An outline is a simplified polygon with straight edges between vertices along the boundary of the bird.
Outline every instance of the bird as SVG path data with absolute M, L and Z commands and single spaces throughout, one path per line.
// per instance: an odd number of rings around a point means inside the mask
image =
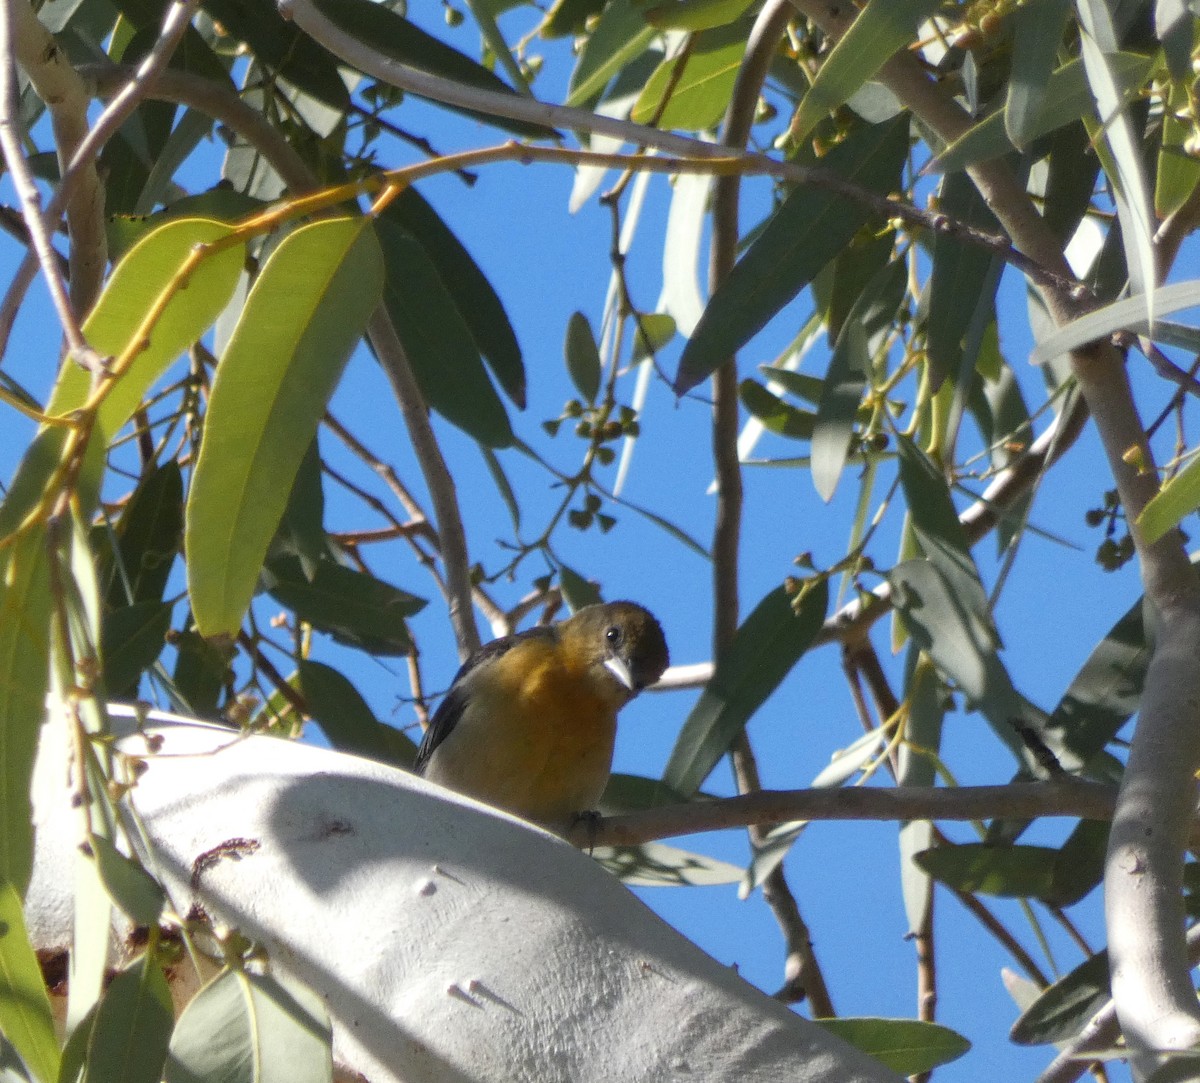
M 641 691 L 659 679 L 670 661 L 661 624 L 647 609 L 630 601 L 584 606 L 565 621 L 500 638 L 480 648 L 463 664 L 429 724 L 415 760 L 415 771 L 426 779 L 526 819 L 560 829 L 594 811 L 610 775 L 618 711 Z

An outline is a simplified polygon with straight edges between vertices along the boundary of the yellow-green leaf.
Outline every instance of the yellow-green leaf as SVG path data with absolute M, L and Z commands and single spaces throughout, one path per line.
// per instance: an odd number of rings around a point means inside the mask
M 360 217 L 322 220 L 292 232 L 267 261 L 253 288 L 214 378 L 199 456 L 188 500 L 185 534 L 189 589 L 197 628 L 204 635 L 234 634 L 251 599 L 267 549 L 285 509 L 294 477 L 342 371 L 383 291 L 383 257 L 369 221 Z

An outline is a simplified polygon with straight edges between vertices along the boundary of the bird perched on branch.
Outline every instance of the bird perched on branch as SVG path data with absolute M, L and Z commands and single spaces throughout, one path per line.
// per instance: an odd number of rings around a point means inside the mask
M 416 771 L 425 778 L 531 820 L 561 827 L 578 814 L 594 810 L 610 776 L 618 710 L 647 686 L 657 681 L 668 665 L 668 649 L 659 623 L 646 609 L 629 601 L 587 606 L 565 621 L 505 637 L 487 644 L 464 663 L 430 723 L 416 758 Z

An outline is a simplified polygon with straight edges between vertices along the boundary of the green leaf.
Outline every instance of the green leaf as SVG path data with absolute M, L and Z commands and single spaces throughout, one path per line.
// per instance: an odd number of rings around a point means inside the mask
M 1147 542 L 1153 543 L 1179 524 L 1188 515 L 1200 506 L 1200 456 L 1197 456 L 1181 471 L 1167 482 L 1142 510 L 1136 520 Z
M 456 303 L 422 244 L 393 222 L 385 219 L 376 224 L 386 268 L 385 305 L 412 367 L 416 379 L 429 406 L 487 447 L 511 446 L 513 434 L 505 408 L 487 374 L 475 341 Z
M 827 191 L 801 185 L 790 194 L 710 300 L 683 353 L 674 385 L 678 395 L 690 390 L 727 361 L 847 245 L 872 214 L 860 204 L 851 203 Z M 822 167 L 859 187 L 882 193 L 896 186 L 909 144 L 907 116 L 879 126 L 861 126 L 822 160 Z
M 597 345 L 589 322 L 583 313 L 576 311 L 569 317 L 564 345 L 564 354 L 569 375 L 576 389 L 586 404 L 594 404 L 600 388 L 602 363 Z
M 653 842 L 635 846 L 597 847 L 590 851 L 592 856 L 610 872 L 631 887 L 709 886 L 736 882 L 742 877 L 742 871 L 739 867 L 717 859 L 664 844 Z
M 166 900 L 162 888 L 139 863 L 120 852 L 109 839 L 94 833 L 89 840 L 100 877 L 110 898 L 138 926 L 152 926 L 157 924 Z
M 151 470 L 139 483 L 117 526 L 117 553 L 125 575 L 117 574 L 109 586 L 107 603 L 115 609 L 133 602 L 160 601 L 182 540 L 183 518 L 183 487 L 182 476 L 177 460 L 172 459 Z
M 1103 878 L 1108 840 L 1111 826 L 1108 822 L 1081 820 L 1058 852 L 1055 860 L 1050 891 L 1045 900 L 1054 905 L 1064 907 L 1076 904 L 1098 886 Z
M 140 675 L 153 664 L 163 650 L 170 625 L 173 605 L 166 601 L 146 600 L 114 610 L 104 615 L 102 622 L 101 653 L 104 664 L 104 681 L 106 689 L 114 696 L 122 697 L 130 693 L 135 693 Z
M 12 881 L 0 881 L 0 1031 L 41 1083 L 49 1083 L 56 1078 L 60 1056 L 50 1005 L 39 964 L 26 932 L 20 894 Z M 18 822 L 5 815 L 6 832 Z
M 719 122 L 727 107 L 746 48 L 746 28 L 739 23 L 702 31 L 694 36 L 690 49 L 663 61 L 648 80 L 631 112 L 631 119 L 637 123 L 648 123 L 655 119 L 658 127 L 698 131 L 712 128 Z
M 646 22 L 641 7 L 632 0 L 613 0 L 605 8 L 596 25 L 587 38 L 571 77 L 566 104 L 570 106 L 581 106 L 598 97 L 616 73 L 643 53 L 659 31 Z
M 173 1004 L 169 987 L 157 960 L 143 956 L 118 972 L 106 990 L 98 1008 L 91 1034 L 83 1083 L 110 1083 L 116 1079 L 126 1083 L 157 1083 L 161 1080 L 174 1020 Z
M 329 554 L 330 547 L 324 527 L 324 512 L 325 506 L 319 438 L 315 436 L 304 454 L 294 480 L 275 543 L 277 552 L 286 552 L 299 557 L 306 575 L 313 575 L 318 562 Z
M 368 48 L 420 70 L 468 86 L 516 98 L 514 90 L 492 72 L 464 54 L 422 30 L 417 25 L 383 5 L 366 0 L 315 0 L 315 5 L 327 19 Z M 528 138 L 539 139 L 552 138 L 555 132 L 549 127 L 491 115 L 486 112 L 443 106 Z M 439 106 L 435 99 L 426 99 Z
M 906 666 L 907 680 L 905 692 L 910 707 L 904 741 L 900 748 L 896 781 L 898 786 L 933 786 L 936 780 L 937 757 L 940 751 L 947 697 L 943 683 L 934 667 L 915 645 L 911 645 Z M 933 826 L 929 820 L 904 822 L 900 827 L 898 838 L 901 863 L 901 885 L 909 933 L 915 935 L 925 927 L 932 901 L 932 884 L 930 878 L 915 862 L 915 855 L 934 846 Z
M 197 219 L 214 220 L 230 224 L 264 210 L 267 204 L 225 185 L 220 185 L 207 191 L 177 199 L 162 210 L 149 215 L 113 215 L 109 217 L 106 228 L 111 258 L 115 261 L 124 257 L 136 244 L 166 223 L 182 219 Z
M 660 779 L 614 772 L 610 776 L 599 802 L 599 809 L 608 816 L 684 803 L 690 799 L 671 789 Z
M 639 316 L 636 322 L 632 359 L 635 363 L 660 351 L 669 343 L 676 333 L 676 321 L 672 316 L 662 313 L 647 313 Z
M 350 107 L 349 95 L 338 71 L 338 63 L 332 54 L 278 14 L 274 5 L 246 3 L 242 0 L 203 0 L 202 7 L 234 39 L 245 42 L 263 65 L 299 89 L 343 113 Z
M 0 552 L 0 761 L 5 765 L 0 785 L 0 879 L 22 893 L 26 890 L 32 869 L 33 838 L 30 784 L 49 680 L 49 649 L 52 603 L 47 552 L 48 540 L 45 525 L 30 528 Z M 0 1027 L 10 1034 L 0 1017 Z
M 782 585 L 767 595 L 738 629 L 731 644 L 719 660 L 713 674 L 679 734 L 662 778 L 666 784 L 683 795 L 693 795 L 755 712 L 782 681 L 817 638 L 828 607 L 828 583 L 823 578 L 808 583 L 795 609 L 792 596 Z
M 389 205 L 380 217 L 382 221 L 394 220 L 420 242 L 442 282 L 450 292 L 481 354 L 507 396 L 522 410 L 526 404 L 526 377 L 521 350 L 503 304 L 485 275 L 466 249 L 429 203 L 413 187 L 409 187 Z
M 854 422 L 866 388 L 867 374 L 870 362 L 866 332 L 861 323 L 851 315 L 844 325 L 832 353 L 812 432 L 811 477 L 818 495 L 827 503 L 831 500 L 850 452 L 854 431 Z
M 217 714 L 221 692 L 225 687 L 235 649 L 230 643 L 205 639 L 192 629 L 179 633 L 175 643 L 177 656 L 173 679 L 176 690 L 184 699 L 189 713 L 202 718 Z
M 1019 845 L 1001 846 L 977 843 L 973 844 L 945 845 L 914 855 L 917 864 L 934 878 L 960 892 L 1015 898 L 1046 898 L 1052 894 L 1054 873 L 1058 851 L 1048 847 Z
M 264 584 L 272 597 L 295 612 L 297 617 L 330 634 L 337 640 L 377 654 L 397 655 L 407 653 L 413 646 L 404 621 L 425 607 L 425 601 L 369 575 L 326 560 L 319 563 L 311 581 L 304 573 L 299 561 L 294 558 L 283 557 L 270 560 L 263 572 Z
M 331 1027 L 321 998 L 299 984 L 272 974 L 261 974 L 241 969 L 223 971 L 199 991 L 181 1014 L 172 1037 L 164 1077 L 165 1083 L 194 1083 L 198 1080 L 231 1081 L 251 1080 L 255 1083 L 327 1083 L 332 1078 Z
M 728 24 L 740 18 L 749 8 L 755 0 L 665 0 L 645 9 L 644 16 L 649 23 L 661 29 L 676 29 L 692 31 L 699 31 Z
M 166 296 L 168 301 L 148 340 L 142 338 L 136 359 L 109 393 L 97 412 L 97 427 L 101 442 L 107 445 L 130 418 L 152 384 L 172 362 L 202 337 L 231 299 L 244 263 L 244 247 L 238 244 L 206 256 L 188 277 L 184 288 L 170 292 L 181 267 L 197 245 L 210 245 L 230 235 L 228 224 L 204 219 L 186 219 L 169 222 L 140 241 L 119 263 L 83 326 L 84 336 L 99 353 L 116 357 L 139 344 L 141 325 L 148 312 Z M 84 404 L 90 392 L 90 375 L 77 365 L 64 364 L 46 412 L 62 417 Z
M 303 658 L 299 663 L 297 672 L 299 688 L 312 716 L 335 749 L 381 762 L 407 768 L 412 767 L 416 754 L 416 745 L 398 730 L 379 722 L 356 688 L 343 674 L 329 666 Z
M 1156 172 L 1154 201 L 1156 214 L 1161 218 L 1166 218 L 1184 205 L 1200 183 L 1200 163 L 1186 149 L 1187 141 L 1193 130 L 1192 125 L 1182 119 L 1189 107 L 1191 77 L 1169 83 L 1168 96 L 1162 115 L 1163 131 Z
M 1102 951 L 1083 962 L 1070 973 L 1050 986 L 1021 1015 L 1010 1030 L 1010 1039 L 1017 1044 L 1030 1045 L 1069 1041 L 1076 1036 L 1087 1022 L 1111 997 L 1108 954 Z
M 739 396 L 743 405 L 768 431 L 799 440 L 810 440 L 814 430 L 815 416 L 812 412 L 800 409 L 784 402 L 755 380 L 746 378 L 739 385 Z
M 200 449 L 187 505 L 186 544 L 189 588 L 197 629 L 206 636 L 235 633 L 251 598 L 264 557 L 284 511 L 295 474 L 344 367 L 383 291 L 383 258 L 368 219 L 340 218 L 319 220 L 288 235 L 269 258 L 254 285 L 213 381 Z
M 572 612 L 576 612 L 589 605 L 601 603 L 603 599 L 598 587 L 577 572 L 565 565 L 559 565 L 559 578 L 563 597 Z
M 1030 359 L 1035 364 L 1044 364 L 1077 347 L 1105 337 L 1118 330 L 1126 330 L 1138 334 L 1151 332 L 1151 323 L 1147 316 L 1148 304 L 1155 315 L 1155 319 L 1189 308 L 1200 306 L 1200 280 L 1191 280 L 1157 288 L 1149 300 L 1144 296 L 1135 296 L 1111 303 L 1063 326 L 1043 338 L 1035 347 Z
M 854 93 L 873 77 L 892 56 L 914 38 L 919 24 L 940 7 L 940 0 L 869 0 L 823 62 L 812 85 L 802 100 L 792 122 L 791 139 L 797 145 L 809 135 L 817 123 L 844 104 Z
M 1138 709 L 1151 652 L 1146 640 L 1143 616 L 1145 601 L 1140 598 L 1114 625 L 1094 649 L 1067 689 L 1050 717 L 1047 728 L 1060 735 L 1061 742 L 1072 749 L 1081 762 L 1086 764 L 1105 748 Z
M 931 390 L 936 391 L 947 377 L 958 385 L 964 365 L 965 341 L 982 305 L 990 310 L 1000 278 L 991 271 L 995 258 L 991 251 L 943 232 L 934 237 L 926 322 L 927 357 L 929 361 Z M 974 183 L 966 173 L 956 173 L 944 178 L 941 188 L 940 209 L 953 218 L 989 232 L 999 232 L 995 221 Z M 973 366 L 974 358 L 968 357 L 965 364 Z
M 1045 87 L 1042 107 L 1036 122 L 1027 122 L 1026 139 L 1028 143 L 1041 136 L 1094 113 L 1095 106 L 1082 61 L 1077 59 L 1064 64 L 1049 77 Z M 930 163 L 926 170 L 949 173 L 962 170 L 971 165 L 1007 154 L 1014 149 L 1006 134 L 1006 109 L 1001 108 L 970 129 L 951 144 Z M 1152 58 L 1130 53 L 1116 53 L 1109 56 L 1112 71 L 1126 94 L 1142 84 L 1152 68 Z
M 1013 146 L 1023 150 L 1040 134 L 1037 130 L 1043 109 L 1058 50 L 1072 5 L 1070 0 L 1037 0 L 1018 7 L 1012 14 L 1015 33 L 1012 55 L 1012 65 L 1005 105 L 1005 131 Z
M 879 1061 L 900 1075 L 918 1075 L 961 1057 L 971 1048 L 971 1043 L 956 1032 L 942 1025 L 916 1020 L 861 1017 L 857 1018 L 846 1017 L 814 1020 L 825 1029 Z

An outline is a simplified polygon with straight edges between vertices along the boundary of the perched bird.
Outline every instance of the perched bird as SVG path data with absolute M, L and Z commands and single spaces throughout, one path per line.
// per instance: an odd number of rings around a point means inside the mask
M 657 680 L 668 666 L 668 649 L 659 623 L 646 609 L 629 601 L 587 606 L 563 622 L 505 637 L 487 644 L 464 663 L 430 723 L 416 758 L 416 770 L 425 778 L 531 820 L 560 826 L 578 814 L 594 810 L 610 775 L 618 711 L 640 691 Z

